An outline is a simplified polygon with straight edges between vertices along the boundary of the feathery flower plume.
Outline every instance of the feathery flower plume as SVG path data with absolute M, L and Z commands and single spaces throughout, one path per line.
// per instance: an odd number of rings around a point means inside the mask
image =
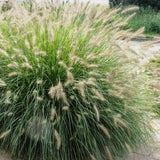
M 114 121 L 115 125 L 119 124 L 124 127 L 127 128 L 128 128 L 128 125 L 121 119 L 117 117 L 112 118 L 114 119 Z
M 87 96 L 85 94 L 85 85 L 84 81 L 80 81 L 76 84 L 79 94 L 83 97 Z
M 24 53 L 22 52 L 24 51 L 18 48 L 13 48 L 13 50 L 16 54 L 17 55 Z
M 66 64 L 62 61 L 58 61 L 60 62 L 58 64 L 64 68 L 67 69 L 68 68 Z
M 55 130 L 54 134 L 57 141 L 57 150 L 59 150 L 61 145 L 61 139 L 59 133 L 58 134 L 57 130 Z
M 122 14 L 133 11 L 139 10 L 139 7 L 137 6 L 133 6 L 135 7 L 130 7 L 125 9 L 121 12 Z
M 69 105 L 68 101 L 67 100 L 66 95 L 63 90 L 63 87 L 61 82 L 59 82 L 58 85 L 55 86 L 50 88 L 48 93 L 51 99 L 57 98 L 58 100 L 61 99 L 62 99 L 65 104 L 68 105 Z
M 128 145 L 125 141 L 125 145 L 129 153 L 132 153 L 132 149 L 131 149 L 130 145 Z
M 128 108 L 131 112 L 132 111 L 137 114 L 140 114 L 142 112 L 140 110 L 134 107 L 127 106 L 127 110 Z
M 8 57 L 9 56 L 7 52 L 1 49 L 0 50 L 0 55 Z
M 60 58 L 62 54 L 62 50 L 58 50 L 57 53 L 57 57 Z
M 18 73 L 16 72 L 12 72 L 8 74 L 8 77 L 13 77 L 18 75 Z
M 6 131 L 0 134 L 0 139 L 2 139 L 6 137 L 11 131 L 12 130 L 7 130 L 9 131 Z
M 23 68 L 32 69 L 32 67 L 28 62 L 24 62 L 23 64 L 22 62 L 22 66 Z
M 111 138 L 111 137 L 108 130 L 104 125 L 100 124 L 98 124 L 98 126 L 109 139 Z
M 100 117 L 98 109 L 95 105 L 93 107 L 96 114 L 97 121 L 99 122 L 100 121 Z
M 85 83 L 86 85 L 90 85 L 96 87 L 97 87 L 96 83 L 93 81 L 86 81 Z
M 91 160 L 97 160 L 94 156 L 90 154 Z
M 107 51 L 105 52 L 101 53 L 98 55 L 101 57 L 103 57 L 109 56 L 113 53 L 110 51 L 111 52 Z
M 52 87 L 50 88 L 48 93 L 51 99 L 54 99 L 56 94 L 57 94 L 57 87 L 55 86 L 56 87 Z
M 61 97 L 64 103 L 69 106 L 69 104 L 67 100 L 67 99 L 66 95 L 63 91 Z
M 9 89 L 6 93 L 6 97 L 9 98 L 11 97 L 11 91 Z
M 91 78 L 90 78 L 84 82 L 86 83 L 84 84 L 93 86 L 97 87 L 96 80 L 97 79 Z
M 92 71 L 88 73 L 91 75 L 96 76 L 100 76 L 100 74 L 95 72 L 96 71 Z
M 108 160 L 113 160 L 112 155 L 107 145 L 106 147 L 106 151 L 108 158 Z
M 56 110 L 53 108 L 51 108 L 50 116 L 50 120 L 53 121 L 56 115 Z
M 95 96 L 97 98 L 102 101 L 105 101 L 105 99 L 103 95 L 96 89 L 92 88 L 93 93 Z
M 87 68 L 97 68 L 100 67 L 96 64 L 89 64 L 88 63 Z
M 140 35 L 144 33 L 145 29 L 145 27 L 141 27 L 143 28 L 138 29 L 134 34 L 139 36 Z
M 97 58 L 97 56 L 96 56 L 92 53 L 88 55 L 87 58 L 89 60 L 93 60 Z
M 42 84 L 43 82 L 43 80 L 39 79 L 35 82 L 38 84 Z
M 10 112 L 6 115 L 9 117 L 13 115 L 13 112 Z
M 65 106 L 61 109 L 65 111 L 69 110 L 69 107 L 68 106 Z
M 45 51 L 39 51 L 39 55 L 40 55 L 44 57 L 47 55 Z
M 131 19 L 137 14 L 135 13 L 132 14 L 126 18 L 126 22 L 127 22 Z
M 116 97 L 122 99 L 124 98 L 121 92 L 116 91 L 112 90 L 109 90 L 108 92 L 110 96 Z
M 84 59 L 77 57 L 79 56 L 73 55 L 70 56 L 71 64 L 72 66 L 77 63 L 80 63 L 86 67 L 90 66 L 89 65 L 88 63 L 83 60 Z
M 72 73 L 68 70 L 67 71 L 67 83 L 66 81 L 65 86 L 67 86 L 72 83 L 74 82 L 74 78 Z
M 6 85 L 6 83 L 0 79 L 0 87 L 5 87 Z
M 9 68 L 18 68 L 18 64 L 15 62 L 13 62 L 7 65 Z
M 37 55 L 43 56 L 43 57 L 47 55 L 45 51 L 40 51 L 38 47 L 37 46 L 33 48 L 34 55 L 39 56 Z
M 73 82 L 74 80 L 73 74 L 69 71 L 67 69 L 67 75 L 68 81 L 69 81 Z
M 36 99 L 39 101 L 43 101 L 43 98 L 38 96 Z
M 24 127 L 21 132 L 21 137 L 24 133 L 25 131 Z
M 91 103 L 88 101 L 87 100 L 85 97 L 82 97 L 83 102 L 89 105 Z
M 36 45 L 34 48 L 33 46 L 33 51 L 35 55 L 39 55 L 39 49 Z
M 27 48 L 30 48 L 30 44 L 28 40 L 26 38 L 25 40 L 25 44 Z

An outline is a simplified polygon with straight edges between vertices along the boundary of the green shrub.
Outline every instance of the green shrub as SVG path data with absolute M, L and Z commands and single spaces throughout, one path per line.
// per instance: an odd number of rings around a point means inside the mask
M 122 0 L 121 2 L 125 5 L 138 5 L 144 7 L 148 7 L 149 6 L 153 8 L 154 9 L 160 9 L 160 1 L 154 0 Z
M 142 27 L 145 27 L 145 33 L 148 34 L 160 34 L 160 14 L 159 12 L 155 12 L 151 7 L 143 8 L 142 6 L 138 12 L 137 10 L 137 14 L 131 19 L 130 20 L 125 28 L 132 28 L 134 32 L 135 31 Z
M 119 28 L 125 24 L 121 19 L 114 20 L 119 9 L 114 10 L 106 9 L 105 6 L 94 6 L 78 4 L 55 4 L 47 3 L 43 5 L 32 5 L 32 12 L 24 6 L 16 6 L 11 10 L 1 14 L 0 35 L 0 123 L 0 143 L 2 147 L 10 151 L 13 156 L 26 158 L 28 160 L 34 160 L 38 159 L 47 160 L 80 160 L 84 159 L 89 160 L 110 160 L 115 157 L 122 155 L 144 140 L 150 134 L 146 125 L 146 116 L 144 110 L 147 100 L 145 96 L 143 87 L 144 83 L 144 76 L 140 77 L 135 73 L 134 69 L 138 67 L 132 56 L 132 51 L 128 49 L 124 50 L 122 46 L 119 42 L 127 43 L 128 39 L 134 36 L 128 31 L 123 31 Z

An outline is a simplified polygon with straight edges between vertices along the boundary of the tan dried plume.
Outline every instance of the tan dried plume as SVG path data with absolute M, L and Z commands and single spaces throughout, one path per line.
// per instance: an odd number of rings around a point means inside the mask
M 40 52 L 39 47 L 38 48 L 37 46 L 33 48 L 34 55 L 39 56 L 37 55 L 42 56 L 43 56 L 43 57 L 47 55 L 45 51 L 41 51 Z
M 43 101 L 43 98 L 39 96 L 37 98 L 38 101 Z
M 98 124 L 98 126 L 108 138 L 112 138 L 111 137 L 108 130 L 104 125 L 100 124 Z
M 0 50 L 0 55 L 8 57 L 9 55 L 8 54 L 5 50 L 1 49 Z
M 51 120 L 53 121 L 56 115 L 56 110 L 53 108 L 51 108 L 50 119 Z
M 43 80 L 39 79 L 35 82 L 38 84 L 42 84 L 43 82 Z
M 125 9 L 121 12 L 122 14 L 133 11 L 139 10 L 139 7 L 137 6 L 132 6 L 134 7 L 130 7 Z
M 26 38 L 25 40 L 25 44 L 27 48 L 30 48 L 30 44 L 28 40 Z
M 55 130 L 54 134 L 57 141 L 57 150 L 59 150 L 61 146 L 61 139 L 59 134 L 57 130 Z
M 12 93 L 11 92 L 9 89 L 6 93 L 6 98 L 10 98 Z
M 62 110 L 67 111 L 69 110 L 69 107 L 68 106 L 64 106 L 62 109 Z
M 109 90 L 108 92 L 110 96 L 111 96 L 122 99 L 124 98 L 122 93 L 114 90 Z
M 66 64 L 62 61 L 58 61 L 60 62 L 58 64 L 64 68 L 67 69 L 68 68 Z
M 16 72 L 12 72 L 8 74 L 8 77 L 13 77 L 18 75 L 18 73 Z
M 96 81 L 97 80 L 93 78 L 89 78 L 89 79 L 85 81 L 86 86 L 87 85 L 90 85 L 96 87 L 97 87 Z
M 12 130 L 8 130 L 0 134 L 0 139 L 2 139 L 6 137 L 11 131 Z
M 126 18 L 125 22 L 127 22 L 131 19 L 137 14 L 135 13 L 132 14 Z
M 48 93 L 51 99 L 57 98 L 58 100 L 61 99 L 62 99 L 65 104 L 68 105 L 70 104 L 68 103 L 66 95 L 64 91 L 63 92 L 63 87 L 61 82 L 59 80 L 59 83 L 55 86 L 53 88 L 53 86 L 50 88 Z
M 100 76 L 100 74 L 94 71 L 89 72 L 90 75 L 96 76 Z
M 99 99 L 101 101 L 105 101 L 105 100 L 104 96 L 97 90 L 98 89 L 92 88 L 92 91 L 95 96 L 95 98 Z
M 91 160 L 98 160 L 91 154 L 90 154 Z
M 9 68 L 18 68 L 18 66 L 17 62 L 13 62 L 7 65 Z
M 130 145 L 128 145 L 125 141 L 125 145 L 129 153 L 132 153 L 132 149 L 131 149 Z
M 97 58 L 98 57 L 94 54 L 92 53 L 88 55 L 87 58 L 89 60 L 93 60 Z
M 112 154 L 111 153 L 107 145 L 106 147 L 106 151 L 108 158 L 108 160 L 113 160 Z
M 6 83 L 0 79 L 0 87 L 5 87 L 6 85 Z
M 73 83 L 74 81 L 74 77 L 72 73 L 68 70 L 67 71 L 67 83 L 66 81 L 65 86 L 69 86 L 68 85 Z
M 31 69 L 32 69 L 32 67 L 28 62 L 24 62 L 23 64 L 22 62 L 22 68 Z
M 80 95 L 85 98 L 86 97 L 85 92 L 85 82 L 84 81 L 80 81 L 78 82 L 77 82 L 76 86 Z
M 100 67 L 96 64 L 87 64 L 87 66 L 85 67 L 90 68 L 96 68 Z
M 100 120 L 100 115 L 97 107 L 94 105 L 93 107 L 96 114 L 97 121 L 99 122 Z
M 115 125 L 119 125 L 118 124 L 126 128 L 128 128 L 127 122 L 126 124 L 121 118 L 115 117 L 114 116 L 114 121 Z
M 57 50 L 57 57 L 60 58 L 62 54 L 62 50 Z

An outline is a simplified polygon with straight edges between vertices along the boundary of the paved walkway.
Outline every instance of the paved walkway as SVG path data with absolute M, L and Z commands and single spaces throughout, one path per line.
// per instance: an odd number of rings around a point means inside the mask
M 3 151 L 1 149 L 0 151 L 0 160 L 14 160 L 12 159 L 11 158 L 11 157 Z
M 160 160 L 160 119 L 158 120 L 152 120 L 152 124 L 154 129 L 155 129 L 155 133 L 153 135 L 153 140 L 148 142 L 147 144 L 143 145 L 140 146 L 140 148 L 136 148 L 138 149 L 134 151 L 125 157 L 123 158 L 117 159 L 120 160 Z

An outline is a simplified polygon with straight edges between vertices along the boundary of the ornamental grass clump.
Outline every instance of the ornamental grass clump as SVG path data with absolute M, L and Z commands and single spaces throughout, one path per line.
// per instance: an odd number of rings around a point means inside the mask
M 132 35 L 129 30 L 123 31 L 120 28 L 127 23 L 120 18 L 115 18 L 117 13 L 121 13 L 120 9 L 109 10 L 105 6 L 75 3 L 74 4 L 58 3 L 32 4 L 32 8 L 27 4 L 19 6 L 14 4 L 12 9 L 1 13 L 0 34 L 0 146 L 9 151 L 14 156 L 29 160 L 112 160 L 117 156 L 121 156 L 146 138 L 148 131 L 143 110 L 146 105 L 147 100 L 143 94 L 142 83 L 139 79 L 139 75 L 135 68 L 138 68 L 137 63 L 137 55 L 130 48 L 123 50 L 123 44 L 127 45 L 127 41 L 143 31 L 141 29 Z

